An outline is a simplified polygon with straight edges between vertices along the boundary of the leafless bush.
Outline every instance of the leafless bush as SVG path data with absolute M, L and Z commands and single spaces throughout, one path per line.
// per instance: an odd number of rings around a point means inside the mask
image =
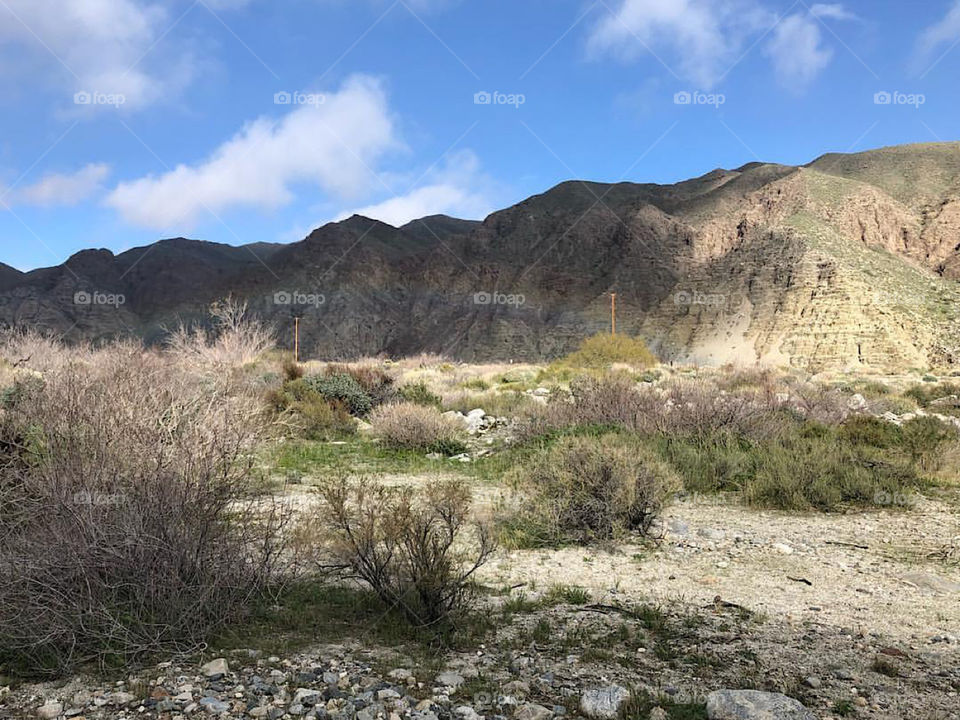
M 417 490 L 410 487 L 389 487 L 366 479 L 355 482 L 340 478 L 321 487 L 324 505 L 320 520 L 324 532 L 322 546 L 325 551 L 324 569 L 364 581 L 388 606 L 399 608 L 415 625 L 428 626 L 443 622 L 467 607 L 472 594 L 474 574 L 490 557 L 496 547 L 485 524 L 470 521 L 471 494 L 463 481 L 437 481 Z
M 520 432 L 527 437 L 571 427 L 597 425 L 615 426 L 638 431 L 651 431 L 656 428 L 658 415 L 662 412 L 664 400 L 657 390 L 641 387 L 627 374 L 611 373 L 600 377 L 586 376 L 580 377 L 571 382 L 569 394 L 559 392 L 554 394 L 546 406 L 531 409 L 521 427 Z
M 271 331 L 264 326 L 262 322 L 249 314 L 247 303 L 230 298 L 213 304 L 210 309 L 211 327 L 188 327 L 182 324 L 170 334 L 167 340 L 167 348 L 172 355 L 182 361 L 187 368 L 214 377 L 222 377 L 224 373 L 251 363 L 274 346 L 274 339 Z
M 0 447 L 7 448 L 0 472 L 0 658 L 29 673 L 54 673 L 84 662 L 129 663 L 146 653 L 194 649 L 216 627 L 238 617 L 271 577 L 277 563 L 279 518 L 255 491 L 252 452 L 264 422 L 261 408 L 251 397 L 223 395 L 200 378 L 186 375 L 159 353 L 149 353 L 131 342 L 96 351 L 82 348 L 56 348 L 60 363 L 9 401 L 0 418 Z
M 464 429 L 458 421 L 443 416 L 435 407 L 421 405 L 410 401 L 391 405 L 383 405 L 374 409 L 368 417 L 374 433 L 386 446 L 398 449 L 427 450 L 445 452 L 460 447 L 465 434 Z
M 827 387 L 821 384 L 809 382 L 799 384 L 794 388 L 792 393 L 796 407 L 806 418 L 826 424 L 840 424 L 851 414 L 848 404 L 848 399 L 840 390 Z
M 665 411 L 658 416 L 658 431 L 669 434 L 680 434 L 704 437 L 716 431 L 731 431 L 756 437 L 772 431 L 773 413 L 778 407 L 777 401 L 762 390 L 756 391 L 725 392 L 705 379 L 675 381 L 667 387 Z

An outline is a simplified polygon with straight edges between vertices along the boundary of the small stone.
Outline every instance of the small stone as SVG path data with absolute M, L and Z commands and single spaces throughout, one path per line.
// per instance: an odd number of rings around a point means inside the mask
M 442 686 L 454 688 L 457 688 L 465 682 L 465 678 L 456 672 L 446 671 L 437 676 L 437 683 Z
M 618 717 L 620 707 L 629 697 L 629 691 L 621 686 L 614 685 L 588 690 L 581 695 L 580 709 L 586 716 L 600 720 L 613 720 Z
M 480 720 L 481 716 L 472 707 L 464 705 L 456 708 L 453 710 L 455 716 L 464 720 Z
M 45 720 L 54 720 L 60 716 L 63 713 L 64 707 L 62 703 L 55 701 L 47 701 L 45 704 L 38 708 L 36 712 L 39 717 Z
M 200 668 L 202 674 L 209 679 L 218 679 L 229 673 L 229 667 L 225 658 L 217 658 L 207 663 Z
M 519 707 L 515 712 L 513 717 L 517 720 L 549 720 L 553 717 L 553 712 L 547 708 L 537 704 L 529 703 Z
M 648 715 L 648 720 L 669 720 L 669 717 L 666 711 L 662 707 L 658 706 L 652 709 Z
M 822 686 L 822 682 L 819 677 L 815 676 L 809 676 L 804 679 L 803 684 L 808 687 L 814 689 L 818 689 Z
M 111 705 L 122 707 L 131 703 L 136 699 L 134 695 L 126 692 L 117 692 L 110 695 L 109 701 Z
M 797 701 L 782 694 L 748 690 L 721 690 L 710 693 L 707 698 L 707 717 L 711 720 L 816 720 L 816 716 Z

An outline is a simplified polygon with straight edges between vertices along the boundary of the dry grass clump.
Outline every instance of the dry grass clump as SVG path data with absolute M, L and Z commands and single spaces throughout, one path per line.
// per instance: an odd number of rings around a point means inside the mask
M 85 662 L 124 666 L 149 653 L 193 650 L 216 628 L 239 617 L 272 577 L 277 561 L 279 518 L 257 493 L 253 454 L 265 422 L 260 402 L 251 396 L 226 394 L 221 386 L 183 371 L 175 359 L 127 342 L 99 350 L 45 345 L 57 359 L 43 358 L 44 372 L 17 386 L 0 414 L 0 663 L 31 674 L 59 672 Z M 21 353 L 17 338 L 1 353 Z
M 470 521 L 471 492 L 462 481 L 438 481 L 417 489 L 409 487 L 389 487 L 367 480 L 356 482 L 340 479 L 321 486 L 323 510 L 320 515 L 322 566 L 344 577 L 358 579 L 365 583 L 391 608 L 398 608 L 417 626 L 434 627 L 466 609 L 474 593 L 473 575 L 489 559 L 495 548 L 492 536 L 485 524 Z
M 610 540 L 630 531 L 646 535 L 672 494 L 682 487 L 675 472 L 636 440 L 617 435 L 599 437 L 572 437 L 538 453 L 527 463 L 516 469 L 511 476 L 512 492 L 502 503 L 498 513 L 505 543 L 517 547 L 539 547 Z
M 414 450 L 428 452 L 437 452 L 450 455 L 465 451 L 463 443 L 465 436 L 464 428 L 457 420 L 443 416 L 437 408 L 409 402 L 381 406 L 373 411 L 369 418 L 375 436 L 387 447 L 403 450 Z

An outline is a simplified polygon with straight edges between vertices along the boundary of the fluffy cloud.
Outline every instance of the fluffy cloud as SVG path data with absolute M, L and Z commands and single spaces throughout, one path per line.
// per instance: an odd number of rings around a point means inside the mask
M 400 146 L 385 94 L 379 82 L 366 76 L 356 76 L 346 81 L 338 92 L 326 96 L 324 104 L 299 106 L 278 121 L 263 117 L 251 123 L 222 145 L 204 162 L 194 165 L 181 165 L 159 176 L 149 176 L 120 184 L 108 195 L 107 204 L 120 212 L 129 222 L 157 229 L 170 229 L 174 225 L 189 223 L 208 210 L 216 213 L 232 207 L 251 206 L 269 209 L 285 205 L 293 199 L 292 185 L 308 182 L 325 192 L 348 198 L 357 196 L 379 186 L 373 169 L 385 153 Z
M 103 183 L 109 175 L 111 169 L 105 164 L 89 164 L 77 172 L 68 174 L 54 173 L 45 176 L 36 183 L 11 192 L 13 201 L 18 203 L 48 207 L 70 205 L 75 205 L 99 192 Z
M 772 60 L 775 73 L 782 84 L 795 90 L 803 89 L 828 66 L 834 54 L 831 49 L 823 47 L 821 26 L 817 19 L 806 13 L 800 13 L 787 17 L 778 24 L 764 50 L 764 54 Z
M 337 217 L 338 221 L 357 214 L 376 219 L 391 225 L 400 226 L 419 218 L 437 214 L 445 214 L 468 219 L 480 219 L 490 213 L 493 205 L 488 194 L 489 181 L 480 173 L 478 159 L 471 151 L 463 151 L 450 157 L 440 171 L 430 174 L 421 184 L 405 193 L 377 203 L 345 212 Z
M 161 34 L 173 21 L 165 7 L 159 4 L 132 0 L 5 0 L 0 5 L 0 47 L 39 58 L 49 67 L 52 79 L 67 78 L 72 93 L 85 92 L 125 96 L 125 108 L 143 107 L 189 80 L 187 65 L 167 65 L 162 73 L 147 73 L 141 60 L 151 49 Z
M 939 58 L 960 40 L 960 0 L 956 0 L 945 16 L 940 20 L 929 27 L 921 34 L 918 40 L 914 60 L 915 70 L 923 72 L 928 71 L 934 63 L 938 62 Z
M 747 40 L 751 35 L 772 25 L 770 13 L 746 0 L 622 0 L 619 9 L 607 15 L 595 26 L 589 39 L 589 49 L 595 53 L 611 52 L 628 61 L 647 53 L 654 53 L 678 76 L 707 88 L 716 84 L 741 53 Z
M 713 88 L 739 61 L 745 52 L 767 32 L 772 34 L 764 47 L 773 61 L 779 79 L 794 86 L 809 82 L 827 66 L 833 52 L 823 47 L 820 21 L 825 20 L 843 20 L 854 18 L 842 5 L 822 3 L 782 19 L 774 12 L 756 0 L 622 0 L 615 12 L 606 15 L 593 29 L 587 45 L 593 54 L 612 53 L 627 61 L 652 54 L 680 79 L 697 83 L 702 88 Z

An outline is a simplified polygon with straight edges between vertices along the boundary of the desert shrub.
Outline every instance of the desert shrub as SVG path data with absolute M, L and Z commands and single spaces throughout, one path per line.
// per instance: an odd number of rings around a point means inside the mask
M 321 515 L 323 568 L 364 581 L 390 608 L 400 608 L 411 622 L 419 626 L 437 626 L 466 609 L 474 591 L 473 576 L 494 551 L 494 542 L 486 525 L 470 521 L 471 493 L 462 481 L 437 481 L 416 490 L 411 487 L 389 487 L 367 480 L 354 482 L 339 478 L 320 487 L 324 507 Z
M 914 400 L 922 407 L 927 407 L 933 402 L 939 399 L 954 395 L 960 396 L 960 385 L 953 383 L 941 383 L 937 384 L 922 385 L 918 384 L 913 386 L 904 393 L 905 396 Z
M 412 383 L 402 386 L 398 390 L 398 395 L 405 401 L 427 406 L 434 406 L 438 407 L 442 404 L 442 400 L 440 396 L 432 392 L 425 383 L 421 381 L 422 382 Z
M 227 373 L 255 361 L 274 346 L 274 335 L 260 320 L 251 316 L 246 302 L 227 299 L 213 304 L 209 309 L 209 320 L 207 324 L 189 327 L 182 324 L 168 335 L 167 344 L 171 356 L 191 370 L 223 380 Z
M 482 378 L 472 378 L 460 384 L 465 389 L 484 391 L 488 390 L 491 384 Z
M 641 340 L 624 335 L 615 335 L 600 333 L 584 340 L 578 349 L 558 362 L 557 364 L 577 368 L 603 369 L 617 363 L 621 363 L 640 368 L 647 368 L 657 364 L 657 359 Z
M 757 439 L 729 430 L 698 436 L 662 436 L 657 445 L 663 457 L 681 474 L 686 489 L 691 492 L 737 491 L 746 503 L 783 510 L 809 510 L 836 511 L 848 505 L 869 506 L 886 504 L 884 498 L 902 495 L 922 484 L 913 466 L 893 451 L 877 448 L 873 425 L 867 432 L 839 429 L 806 420 L 798 420 L 783 425 L 778 433 Z
M 541 451 L 513 471 L 510 477 L 512 492 L 503 502 L 499 513 L 504 541 L 516 547 L 555 546 L 572 543 L 581 544 L 609 540 L 628 532 L 647 533 L 672 493 L 680 488 L 674 472 L 635 440 L 616 435 L 606 435 L 599 438 L 571 437 Z
M 844 440 L 855 445 L 865 445 L 880 448 L 890 448 L 901 442 L 902 438 L 901 429 L 895 425 L 879 418 L 867 415 L 856 415 L 848 418 L 840 427 L 840 437 Z
M 815 383 L 802 383 L 793 388 L 793 397 L 797 407 L 805 417 L 826 424 L 832 425 L 839 424 L 851 414 L 848 404 L 849 400 L 840 390 Z
M 352 375 L 344 373 L 329 375 L 312 375 L 304 378 L 302 382 L 310 390 L 318 394 L 328 401 L 338 401 L 344 404 L 354 416 L 365 417 L 373 407 L 373 401 L 360 384 Z
M 277 416 L 279 424 L 293 431 L 295 435 L 312 440 L 332 440 L 356 433 L 357 425 L 346 404 L 340 400 L 329 400 L 315 390 L 303 378 L 286 381 L 280 388 L 267 392 L 267 403 Z
M 377 407 L 369 417 L 375 436 L 387 447 L 400 450 L 412 450 L 450 454 L 458 454 L 466 449 L 463 440 L 465 433 L 464 428 L 457 420 L 443 416 L 436 408 L 406 402 Z
M 554 393 L 546 406 L 531 408 L 520 430 L 522 436 L 528 438 L 564 429 L 585 426 L 596 426 L 617 427 L 630 430 L 653 431 L 657 426 L 657 419 L 662 411 L 664 399 L 648 389 L 640 389 L 632 378 L 624 373 L 608 373 L 599 377 L 581 376 L 571 381 L 569 393 Z
M 458 392 L 444 395 L 442 399 L 442 410 L 457 411 L 465 413 L 477 408 L 483 408 L 487 414 L 497 416 L 515 416 L 522 413 L 532 402 L 528 396 L 521 392 L 510 390 L 492 390 L 479 395 L 468 392 Z
M 29 674 L 54 673 L 88 662 L 125 666 L 148 653 L 190 651 L 200 646 L 216 628 L 241 617 L 271 579 L 277 566 L 279 528 L 272 504 L 260 494 L 252 457 L 265 421 L 260 401 L 253 397 L 228 395 L 204 378 L 184 373 L 174 359 L 147 352 L 130 343 L 99 350 L 57 348 L 61 361 L 15 399 L 0 416 L 0 438 L 17 446 L 19 454 L 0 467 L 0 662 Z
M 942 459 L 941 452 L 948 444 L 957 442 L 958 434 L 957 429 L 947 426 L 944 422 L 932 417 L 915 417 L 903 423 L 901 430 L 901 443 L 904 451 L 913 463 L 924 470 L 935 470 L 940 468 Z
M 302 364 L 298 363 L 294 358 L 289 356 L 284 358 L 282 366 L 283 375 L 286 381 L 294 381 L 303 378 L 305 374 L 305 370 Z
M 353 378 L 364 392 L 370 399 L 371 407 L 386 403 L 396 398 L 396 390 L 394 386 L 394 379 L 389 373 L 378 367 L 363 364 L 351 365 L 345 365 L 331 364 L 326 367 L 325 374 L 331 377 L 337 377 L 345 375 Z

